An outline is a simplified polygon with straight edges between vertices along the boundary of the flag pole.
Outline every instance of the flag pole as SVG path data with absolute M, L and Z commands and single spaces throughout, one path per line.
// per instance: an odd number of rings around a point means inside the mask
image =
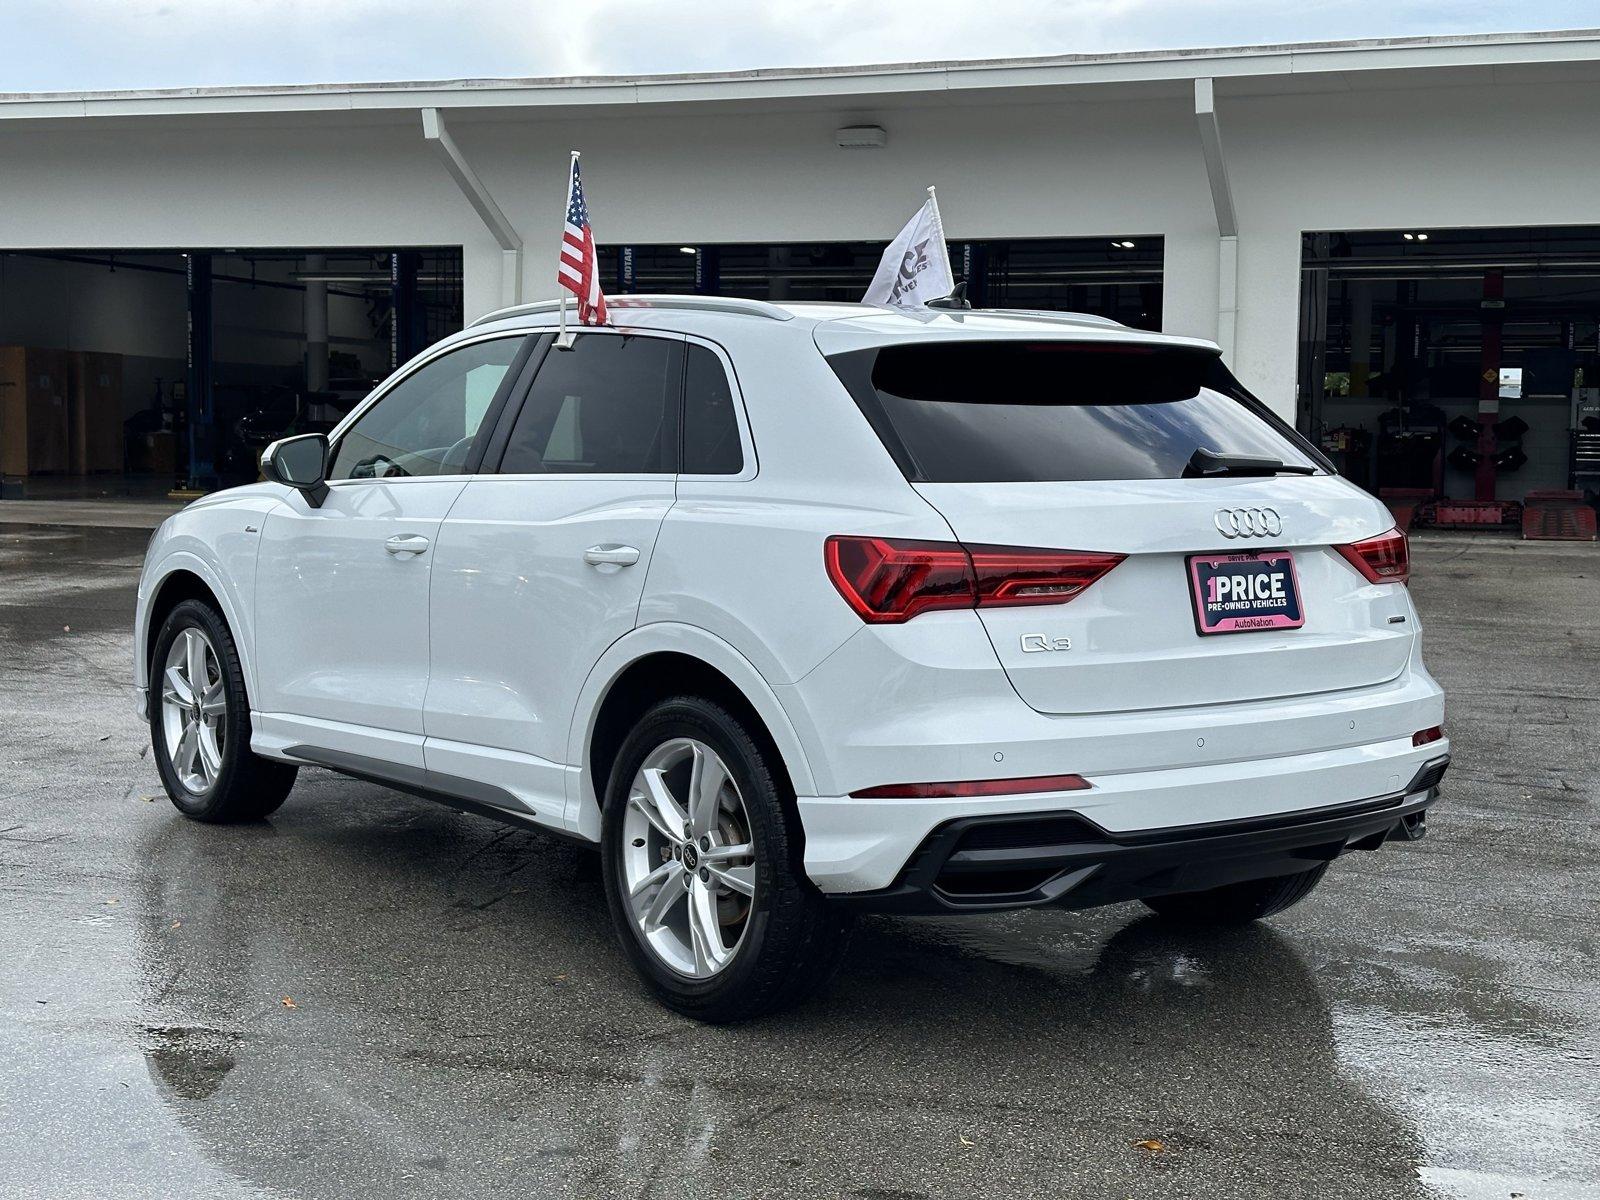
M 935 186 L 931 185 L 926 188 L 938 230 L 940 251 L 944 259 L 947 274 L 953 281 L 954 277 L 953 269 L 949 257 L 949 253 L 941 214 L 938 203 Z
M 555 347 L 561 349 L 571 349 L 575 336 L 568 333 L 567 324 L 568 291 L 563 283 L 561 290 L 560 300 L 558 336 L 554 343 Z M 581 153 L 573 149 L 570 153 L 567 196 L 563 216 L 564 223 L 571 207 L 572 197 L 572 186 L 576 165 Z

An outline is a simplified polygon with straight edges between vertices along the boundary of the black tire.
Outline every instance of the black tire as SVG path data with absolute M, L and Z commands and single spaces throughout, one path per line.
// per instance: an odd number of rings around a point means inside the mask
M 790 1006 L 816 991 L 832 976 L 845 950 L 849 919 L 830 906 L 803 872 L 803 833 L 784 772 L 765 742 L 722 705 L 701 697 L 685 695 L 662 700 L 644 714 L 621 746 L 611 770 L 603 811 L 602 874 L 613 925 L 629 961 L 663 1005 L 707 1024 L 745 1020 Z M 749 838 L 754 851 L 756 890 L 741 942 L 728 965 L 710 979 L 696 979 L 672 969 L 647 946 L 634 918 L 623 875 L 624 821 L 632 781 L 651 751 L 678 737 L 700 740 L 720 755 L 740 793 L 750 823 Z
M 152 650 L 148 706 L 151 739 L 155 760 L 166 790 L 175 807 L 189 818 L 211 824 L 259 820 L 278 809 L 291 792 L 299 768 L 255 755 L 249 748 L 251 735 L 250 710 L 237 649 L 225 620 L 217 610 L 204 601 L 192 599 L 179 603 L 161 624 Z M 185 785 L 173 763 L 164 726 L 163 695 L 165 688 L 165 663 L 174 642 L 189 629 L 199 630 L 209 643 L 218 665 L 227 709 L 218 721 L 221 737 L 220 765 L 209 785 L 200 791 Z
M 1142 902 L 1161 917 L 1174 922 L 1198 926 L 1225 926 L 1245 924 L 1283 911 L 1304 899 L 1315 889 L 1331 865 L 1324 863 L 1303 872 L 1232 884 L 1204 891 L 1171 894 L 1145 898 Z

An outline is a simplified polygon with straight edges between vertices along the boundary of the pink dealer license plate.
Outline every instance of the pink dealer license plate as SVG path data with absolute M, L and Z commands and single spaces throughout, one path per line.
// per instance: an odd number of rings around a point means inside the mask
M 1249 553 L 1189 556 L 1187 560 L 1196 628 L 1199 635 L 1299 628 L 1305 623 L 1292 554 L 1285 549 Z

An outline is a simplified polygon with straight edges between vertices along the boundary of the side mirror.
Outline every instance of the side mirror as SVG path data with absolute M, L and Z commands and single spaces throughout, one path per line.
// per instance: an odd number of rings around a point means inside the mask
M 270 444 L 264 452 L 261 461 L 261 473 L 268 480 L 300 491 L 312 507 L 320 507 L 329 492 L 326 483 L 326 465 L 328 453 L 328 440 L 324 434 L 315 433 L 281 439 Z

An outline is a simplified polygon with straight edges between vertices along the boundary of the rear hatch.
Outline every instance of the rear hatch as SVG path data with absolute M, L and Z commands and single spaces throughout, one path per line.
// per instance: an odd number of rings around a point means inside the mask
M 1394 679 L 1405 670 L 1415 635 L 1403 586 L 1370 582 L 1337 548 L 1383 533 L 1393 524 L 1377 501 L 1330 474 L 1320 455 L 1239 388 L 1208 347 L 1111 340 L 1047 339 L 1032 331 L 1025 338 L 904 341 L 831 353 L 830 360 L 919 493 L 942 514 L 962 544 L 1103 552 L 1126 557 L 1068 602 L 978 609 L 1002 665 L 1021 698 L 1042 713 L 1089 714 L 1261 700 L 1370 686 Z M 1216 621 L 1217 606 L 1196 603 L 1216 572 L 1259 571 L 1279 578 L 1259 584 L 1271 617 Z

